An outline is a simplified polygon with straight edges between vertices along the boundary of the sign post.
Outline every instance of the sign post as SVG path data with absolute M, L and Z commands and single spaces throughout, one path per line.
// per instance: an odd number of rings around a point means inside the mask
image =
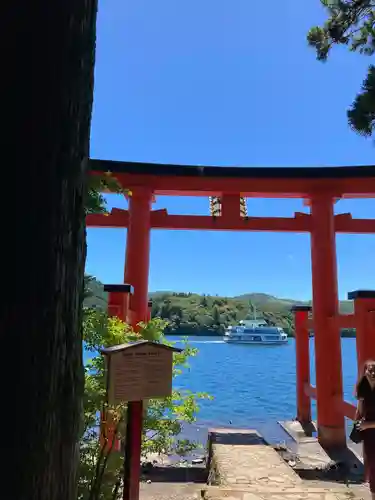
M 107 348 L 101 351 L 106 358 L 107 374 L 107 390 L 108 404 L 113 405 L 128 402 L 125 450 L 124 463 L 124 483 L 123 500 L 139 500 L 139 492 L 143 407 L 143 400 L 168 397 L 172 394 L 173 352 L 181 352 L 181 349 L 149 341 L 139 341 L 139 342 L 124 344 Z

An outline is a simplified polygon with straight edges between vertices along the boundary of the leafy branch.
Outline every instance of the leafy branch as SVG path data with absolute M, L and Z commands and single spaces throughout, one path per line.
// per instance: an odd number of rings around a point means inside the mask
M 129 192 L 123 188 L 115 177 L 112 176 L 111 172 L 107 172 L 101 176 L 97 175 L 90 175 L 88 178 L 88 187 L 86 201 L 86 214 L 101 213 L 107 213 L 106 206 L 106 201 L 103 192 L 108 191 L 115 193 L 121 193 L 126 194 Z
M 323 26 L 313 27 L 309 32 L 307 38 L 309 45 L 315 48 L 318 60 L 327 61 L 331 48 L 335 45 L 343 45 L 348 47 L 350 51 L 369 56 L 373 55 L 375 51 L 375 0 L 320 0 L 327 12 L 328 17 Z M 370 65 L 360 92 L 355 98 L 351 107 L 347 112 L 347 116 L 350 127 L 358 133 L 364 136 L 371 136 L 375 126 L 375 67 Z
M 367 75 L 362 85 L 360 93 L 356 96 L 352 105 L 347 114 L 350 126 L 357 132 L 365 136 L 371 136 L 375 127 L 375 66 L 370 65 Z
M 106 377 L 103 357 L 99 353 L 101 348 L 133 341 L 141 338 L 171 345 L 165 338 L 163 332 L 167 323 L 159 318 L 151 320 L 148 324 L 139 324 L 140 331 L 136 333 L 130 326 L 115 318 L 109 318 L 104 312 L 94 309 L 84 308 L 83 337 L 86 351 L 93 355 L 86 364 L 85 369 L 84 426 L 80 446 L 81 455 L 79 485 L 79 500 L 114 500 L 118 497 L 122 479 L 122 455 L 113 450 L 114 438 L 109 451 L 105 451 L 108 441 L 102 449 L 99 444 L 98 431 L 100 427 L 100 413 L 103 408 L 111 413 L 115 425 L 114 435 L 123 442 L 125 438 L 126 404 L 111 408 L 106 404 Z M 198 447 L 198 443 L 178 438 L 185 423 L 193 423 L 199 410 L 198 400 L 209 399 L 208 395 L 201 393 L 195 394 L 189 391 L 180 391 L 174 390 L 171 397 L 146 401 L 142 444 L 142 454 L 145 458 L 152 453 L 161 454 L 176 454 L 183 455 Z M 197 350 L 190 347 L 185 340 L 184 351 L 174 354 L 173 377 L 178 376 L 188 365 L 189 357 L 197 355 Z M 90 278 L 86 277 L 86 284 L 90 284 Z
M 326 61 L 328 57 L 329 52 L 334 45 L 342 45 L 349 46 L 350 51 L 358 51 L 362 54 L 371 55 L 375 52 L 375 33 L 374 29 L 375 21 L 375 2 L 372 0 L 321 0 L 322 5 L 326 8 L 328 16 L 327 20 L 322 27 L 313 27 L 309 32 L 307 37 L 309 45 L 316 49 L 318 60 Z

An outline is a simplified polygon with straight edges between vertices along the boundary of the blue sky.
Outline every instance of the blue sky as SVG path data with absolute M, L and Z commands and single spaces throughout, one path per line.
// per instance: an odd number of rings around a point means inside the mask
M 94 112 L 92 126 L 91 157 L 104 159 L 189 164 L 237 166 L 329 166 L 373 163 L 375 144 L 349 131 L 345 113 L 364 79 L 369 59 L 336 48 L 327 64 L 316 62 L 314 51 L 306 46 L 306 33 L 310 27 L 324 21 L 324 13 L 318 0 L 293 0 L 271 0 L 266 4 L 244 0 L 179 0 L 105 0 L 99 10 Z M 180 290 L 231 296 L 252 291 L 269 293 L 277 296 L 304 299 L 311 297 L 311 274 L 309 236 L 284 233 L 252 233 L 153 231 L 151 245 L 150 290 Z M 374 287 L 375 235 L 339 235 L 337 239 L 340 297 L 353 289 Z M 87 271 L 106 283 L 122 283 L 126 238 L 126 230 L 89 229 Z M 248 202 L 249 214 L 260 216 L 290 216 L 303 209 L 302 200 L 273 200 L 255 199 Z M 204 198 L 183 198 L 159 197 L 155 206 L 176 214 L 208 214 L 208 200 Z M 343 200 L 336 205 L 336 212 L 351 212 L 356 217 L 375 217 L 375 200 Z M 126 203 L 119 196 L 109 196 L 109 206 L 125 207 Z

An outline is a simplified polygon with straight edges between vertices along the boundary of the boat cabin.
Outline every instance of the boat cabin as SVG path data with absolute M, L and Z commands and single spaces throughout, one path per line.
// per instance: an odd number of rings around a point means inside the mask
M 258 319 L 249 319 L 243 320 L 239 322 L 239 325 L 244 327 L 247 328 L 252 328 L 267 327 L 268 325 L 266 321 L 262 318 Z

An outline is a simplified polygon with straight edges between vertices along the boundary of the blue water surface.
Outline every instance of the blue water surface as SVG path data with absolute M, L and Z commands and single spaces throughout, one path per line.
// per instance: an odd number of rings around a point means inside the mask
M 296 377 L 295 344 L 294 339 L 289 339 L 288 345 L 272 346 L 229 344 L 224 343 L 221 338 L 209 338 L 189 337 L 189 344 L 199 349 L 197 357 L 191 359 L 190 368 L 174 379 L 174 388 L 188 389 L 194 392 L 206 392 L 214 397 L 213 401 L 202 401 L 197 423 L 204 427 L 217 426 L 248 428 L 255 428 L 267 434 L 272 440 L 281 437 L 277 421 L 293 419 L 296 415 Z M 355 339 L 342 339 L 343 376 L 345 399 L 352 402 L 357 373 Z M 314 340 L 310 338 L 311 382 L 315 385 L 315 371 Z M 312 409 L 314 418 L 316 418 L 316 405 L 313 401 Z M 178 337 L 174 339 L 179 346 Z
M 204 442 L 209 427 L 220 427 L 255 428 L 271 442 L 285 440 L 286 436 L 277 422 L 296 418 L 296 367 L 294 338 L 289 340 L 287 345 L 272 346 L 233 344 L 225 344 L 221 337 L 198 337 L 190 336 L 189 345 L 198 349 L 198 355 L 190 360 L 190 368 L 185 370 L 174 379 L 174 388 L 179 389 L 187 389 L 194 392 L 205 392 L 213 396 L 214 400 L 201 400 L 196 426 L 186 426 L 186 437 L 195 438 Z M 342 348 L 344 395 L 347 401 L 354 402 L 354 389 L 357 371 L 355 339 L 342 339 Z M 315 370 L 314 339 L 310 339 L 310 361 L 311 383 L 315 386 Z M 182 346 L 180 337 L 168 337 L 168 340 L 176 342 L 176 346 Z M 313 419 L 316 419 L 316 403 L 312 402 Z M 91 357 L 90 353 L 85 352 L 85 360 Z

